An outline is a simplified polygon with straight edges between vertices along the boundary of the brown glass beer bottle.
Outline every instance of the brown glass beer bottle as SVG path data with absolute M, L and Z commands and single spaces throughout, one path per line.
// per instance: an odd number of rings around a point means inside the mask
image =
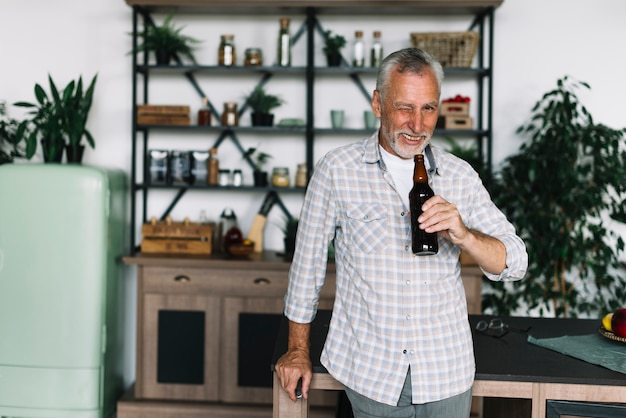
M 421 206 L 431 197 L 435 195 L 428 183 L 428 175 L 425 167 L 423 154 L 419 154 L 414 156 L 415 165 L 413 178 L 414 184 L 409 194 L 409 200 L 411 216 L 412 248 L 414 255 L 435 255 L 438 251 L 437 232 L 429 233 L 419 228 L 419 223 L 417 219 L 421 216 L 422 212 Z

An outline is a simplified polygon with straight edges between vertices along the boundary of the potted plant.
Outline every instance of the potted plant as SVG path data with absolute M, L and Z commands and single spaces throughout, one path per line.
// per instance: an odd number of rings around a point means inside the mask
M 447 149 L 448 152 L 468 162 L 479 175 L 486 185 L 487 176 L 489 175 L 489 169 L 487 165 L 479 155 L 478 150 L 473 142 L 471 146 L 464 146 L 450 137 L 446 137 L 449 147 Z
M 180 33 L 184 27 L 176 27 L 172 22 L 174 14 L 169 14 L 164 20 L 162 25 L 159 26 L 153 23 L 149 24 L 144 32 L 138 33 L 137 35 L 141 42 L 131 53 L 146 52 L 154 52 L 156 59 L 157 65 L 168 65 L 172 58 L 180 56 L 185 57 L 195 64 L 196 62 L 193 52 L 196 44 L 201 43 L 198 39 Z
M 280 97 L 266 93 L 262 86 L 257 86 L 246 99 L 247 103 L 252 109 L 251 118 L 253 126 L 273 126 L 274 115 L 271 111 L 284 103 L 284 102 Z
M 13 162 L 15 158 L 29 158 L 33 155 L 26 156 L 24 145 L 22 141 L 24 137 L 23 132 L 18 131 L 23 130 L 27 127 L 24 125 L 20 125 L 19 121 L 9 117 L 7 113 L 5 102 L 0 102 L 0 164 L 9 163 Z
M 626 184 L 626 151 L 623 146 L 625 129 L 616 130 L 595 122 L 589 112 L 578 100 L 574 90 L 589 87 L 586 83 L 572 81 L 567 77 L 558 80 L 556 88 L 546 93 L 533 107 L 530 121 L 522 125 L 516 132 L 529 136 L 529 140 L 520 147 L 519 153 L 506 158 L 495 180 L 492 193 L 495 202 L 509 218 L 526 244 L 529 256 L 528 276 L 522 281 L 508 284 L 487 282 L 488 289 L 483 298 L 484 307 L 497 314 L 505 315 L 520 307 L 537 311 L 540 315 L 573 316 L 580 314 L 599 317 L 620 307 L 626 299 L 626 278 L 616 273 L 619 265 L 618 255 L 624 248 L 624 242 L 605 222 L 615 214 L 623 213 Z
M 67 161 L 70 162 L 81 163 L 85 146 L 80 143 L 84 136 L 91 148 L 95 148 L 95 142 L 91 133 L 87 130 L 86 125 L 90 109 L 92 104 L 95 85 L 97 78 L 96 74 L 92 80 L 87 89 L 83 91 L 83 84 L 81 76 L 76 83 L 73 79 L 63 90 L 63 95 L 59 96 L 55 90 L 52 91 L 55 102 L 60 109 L 63 129 L 67 137 L 66 153 Z
M 323 51 L 326 54 L 328 66 L 340 66 L 342 61 L 341 49 L 346 46 L 346 39 L 341 35 L 337 34 L 333 35 L 332 31 L 328 30 L 324 32 L 325 44 Z
M 65 142 L 62 117 L 59 107 L 55 102 L 54 98 L 50 98 L 41 85 L 37 83 L 34 89 L 36 103 L 26 102 L 17 102 L 13 104 L 16 106 L 31 109 L 28 113 L 30 117 L 20 122 L 18 136 L 18 140 L 24 139 L 26 144 L 26 154 L 31 156 L 35 153 L 38 141 L 41 145 L 44 159 L 45 162 L 60 162 L 62 158 Z M 50 75 L 49 78 L 49 83 L 52 96 L 59 96 L 58 91 Z
M 284 222 L 281 228 L 284 234 L 284 239 L 285 259 L 291 260 L 294 254 L 298 224 L 298 219 L 291 216 L 285 216 Z
M 251 164 L 255 168 L 253 169 L 254 183 L 255 187 L 264 187 L 268 186 L 268 172 L 264 170 L 266 164 L 272 157 L 268 154 L 260 151 L 256 148 L 250 148 L 245 152 L 244 156 Z

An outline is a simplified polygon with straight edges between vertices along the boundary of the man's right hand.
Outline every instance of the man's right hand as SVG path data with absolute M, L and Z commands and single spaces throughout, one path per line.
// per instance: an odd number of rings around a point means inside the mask
M 281 386 L 288 394 L 291 400 L 295 402 L 297 400 L 296 389 L 301 378 L 301 391 L 303 399 L 308 399 L 308 392 L 312 377 L 312 364 L 310 358 L 309 342 L 310 324 L 301 324 L 289 321 L 289 334 L 288 351 L 276 362 L 275 369 Z
M 281 386 L 288 394 L 290 399 L 295 402 L 297 399 L 296 390 L 299 380 L 302 379 L 301 391 L 303 399 L 308 399 L 308 392 L 312 376 L 312 367 L 308 351 L 302 349 L 288 350 L 278 361 L 275 367 Z

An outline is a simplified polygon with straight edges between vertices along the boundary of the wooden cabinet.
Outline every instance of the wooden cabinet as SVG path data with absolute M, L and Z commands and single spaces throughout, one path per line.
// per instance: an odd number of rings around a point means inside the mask
M 185 257 L 180 258 L 139 256 L 125 258 L 125 262 L 137 267 L 137 340 L 136 379 L 134 390 L 118 403 L 118 418 L 167 417 L 195 417 L 196 413 L 214 416 L 242 417 L 271 416 L 272 392 L 271 358 L 284 306 L 283 299 L 287 289 L 289 263 L 272 254 L 264 253 L 241 259 L 228 259 L 217 255 L 211 258 Z M 320 309 L 330 309 L 334 300 L 335 282 L 334 267 L 331 263 L 320 301 Z M 310 403 L 318 408 L 317 414 L 331 413 L 337 403 L 337 394 L 320 392 Z

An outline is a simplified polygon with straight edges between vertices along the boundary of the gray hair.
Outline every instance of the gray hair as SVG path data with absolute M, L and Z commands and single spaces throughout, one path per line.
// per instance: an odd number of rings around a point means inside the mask
M 438 84 L 439 92 L 441 92 L 441 87 L 444 76 L 444 72 L 442 66 L 434 57 L 422 50 L 417 48 L 406 48 L 392 53 L 384 59 L 379 70 L 376 83 L 376 89 L 382 97 L 384 94 L 392 71 L 396 70 L 401 73 L 407 71 L 417 74 L 421 73 L 427 69 L 431 69 L 435 76 Z

